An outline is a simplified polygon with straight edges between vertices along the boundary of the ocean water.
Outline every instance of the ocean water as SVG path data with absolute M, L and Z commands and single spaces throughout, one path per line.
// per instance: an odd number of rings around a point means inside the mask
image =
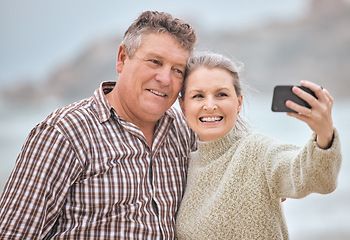
M 283 204 L 286 219 L 291 238 L 300 240 L 309 239 L 316 239 L 320 240 L 325 239 L 350 239 L 350 165 L 349 161 L 350 155 L 350 113 L 349 109 L 350 100 L 335 101 L 333 112 L 334 125 L 338 130 L 340 134 L 343 156 L 343 163 L 339 178 L 338 188 L 333 193 L 326 195 L 312 194 L 302 199 L 295 200 L 287 199 Z M 59 101 L 40 108 L 28 108 L 22 109 L 17 107 L 9 108 L 9 106 L 0 106 L 0 191 L 1 193 L 6 181 L 14 165 L 17 156 L 26 137 L 31 129 L 40 121 L 56 108 L 61 106 Z M 304 144 L 311 136 L 311 131 L 306 124 L 295 119 L 287 116 L 283 113 L 274 113 L 270 111 L 271 103 L 271 97 L 259 96 L 250 97 L 244 104 L 243 113 L 244 117 L 254 131 L 259 131 L 277 138 L 283 141 L 299 144 Z

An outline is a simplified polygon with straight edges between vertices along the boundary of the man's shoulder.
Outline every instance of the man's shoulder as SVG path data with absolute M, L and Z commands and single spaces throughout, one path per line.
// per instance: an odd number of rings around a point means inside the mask
M 188 156 L 187 155 L 191 149 L 195 150 L 196 146 L 196 137 L 194 133 L 190 128 L 187 123 L 186 119 L 179 107 L 173 106 L 167 110 L 165 114 L 165 116 L 172 119 L 168 134 L 167 133 L 167 138 L 171 141 L 175 142 L 175 144 L 184 150 L 185 150 L 184 156 Z
M 180 109 L 174 106 L 173 106 L 167 110 L 166 113 L 167 115 L 173 119 L 173 122 L 175 126 L 181 127 L 188 128 L 188 125 L 186 119 L 184 115 Z
M 100 87 L 95 90 L 92 96 L 75 102 L 61 108 L 57 109 L 50 114 L 44 121 L 47 125 L 55 125 L 63 123 L 67 125 L 72 125 L 81 123 L 87 121 L 91 121 L 91 119 L 101 122 L 107 117 L 108 119 L 110 113 L 108 107 L 105 103 L 106 100 L 103 97 L 104 93 L 103 92 L 103 84 L 108 85 L 106 88 L 110 87 L 108 86 L 109 82 L 101 82 Z M 107 114 L 108 116 L 103 116 Z
M 176 107 L 177 106 L 173 106 L 169 108 L 166 112 L 166 114 L 173 118 L 175 120 L 177 120 L 181 121 L 185 120 L 185 118 L 181 110 Z
M 80 120 L 78 119 L 88 118 L 86 117 L 91 117 L 91 112 L 94 111 L 93 108 L 93 103 L 94 101 L 92 97 L 84 99 L 83 99 L 63 107 L 59 108 L 54 111 L 49 115 L 46 118 L 43 122 L 48 125 L 55 126 L 62 124 L 67 125 L 73 125 L 79 122 Z

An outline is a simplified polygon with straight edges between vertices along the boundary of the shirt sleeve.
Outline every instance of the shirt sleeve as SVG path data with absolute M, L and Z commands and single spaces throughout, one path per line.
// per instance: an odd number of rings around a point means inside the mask
M 265 155 L 266 165 L 266 176 L 272 196 L 278 197 L 297 198 L 302 198 L 312 193 L 328 194 L 332 192 L 336 189 L 338 176 L 340 170 L 342 158 L 339 137 L 336 128 L 334 131 L 334 138 L 331 147 L 327 149 L 322 149 L 317 146 L 315 133 L 304 147 L 287 144 L 279 144 L 275 143 L 270 145 Z
M 18 157 L 14 168 L 6 184 L 0 200 L 0 239 L 42 239 L 52 228 L 58 218 L 70 187 L 78 176 L 82 169 L 81 164 L 76 159 L 74 152 L 66 138 L 58 131 L 54 127 L 44 124 L 40 124 L 31 131 Z

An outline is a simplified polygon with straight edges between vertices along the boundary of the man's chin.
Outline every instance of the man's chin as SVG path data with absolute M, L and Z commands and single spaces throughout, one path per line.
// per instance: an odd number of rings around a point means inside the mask
M 173 104 L 169 104 L 168 102 L 163 104 L 160 102 L 154 102 L 154 101 L 147 104 L 144 103 L 144 110 L 151 114 L 159 115 L 163 115 Z
M 153 118 L 157 118 L 157 121 L 170 107 L 165 106 L 161 106 L 157 105 L 158 106 L 149 106 L 144 108 L 144 114 L 148 116 L 149 117 Z

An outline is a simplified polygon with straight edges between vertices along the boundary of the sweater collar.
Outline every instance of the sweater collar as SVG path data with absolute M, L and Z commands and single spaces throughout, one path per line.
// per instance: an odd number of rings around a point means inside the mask
M 239 140 L 245 133 L 244 131 L 233 128 L 231 131 L 221 138 L 216 140 L 210 141 L 198 141 L 198 153 L 201 159 L 205 162 L 211 161 L 216 159 L 218 158 L 226 152 L 228 151 L 228 149 L 234 146 L 237 146 Z

